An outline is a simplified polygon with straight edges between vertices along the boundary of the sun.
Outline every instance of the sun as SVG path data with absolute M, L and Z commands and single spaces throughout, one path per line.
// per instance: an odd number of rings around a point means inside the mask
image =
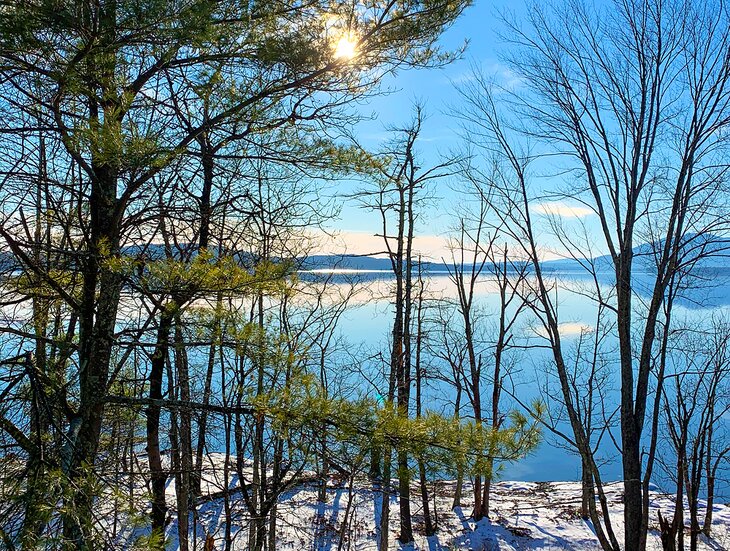
M 350 60 L 357 56 L 357 41 L 350 31 L 342 35 L 335 45 L 334 57 L 338 59 Z

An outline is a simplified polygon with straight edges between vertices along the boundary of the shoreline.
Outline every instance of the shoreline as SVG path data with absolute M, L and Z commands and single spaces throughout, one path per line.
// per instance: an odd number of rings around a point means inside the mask
M 420 498 L 415 480 L 412 489 L 412 507 L 415 543 L 403 546 L 398 542 L 397 491 L 391 493 L 389 532 L 389 549 L 425 550 L 429 551 L 467 549 L 486 551 L 497 550 L 515 551 L 524 549 L 545 550 L 563 549 L 580 550 L 600 549 L 590 521 L 580 519 L 580 481 L 547 482 L 497 481 L 492 484 L 490 518 L 475 522 L 470 516 L 473 503 L 470 482 L 464 482 L 461 506 L 452 509 L 455 481 L 442 480 L 430 484 L 432 515 L 435 504 L 437 533 L 430 537 L 425 537 Z M 377 551 L 379 513 L 383 493 L 364 476 L 354 477 L 351 489 L 349 479 L 331 478 L 328 482 L 327 503 L 317 502 L 318 487 L 311 473 L 300 473 L 302 480 L 277 500 L 277 550 L 358 551 Z M 231 515 L 231 550 L 246 550 L 248 516 L 235 471 L 230 468 L 228 484 L 224 484 L 223 454 L 208 454 L 198 502 L 196 528 L 199 547 L 210 535 L 215 549 L 223 549 L 226 537 L 226 507 Z M 713 532 L 711 540 L 702 535 L 699 549 L 730 549 L 730 505 L 717 503 L 713 509 Z M 647 550 L 662 550 L 658 529 L 658 510 L 666 516 L 674 512 L 672 495 L 653 490 L 650 505 L 650 531 Z M 622 482 L 613 482 L 605 485 L 612 524 L 619 542 L 623 537 Z M 174 483 L 170 477 L 167 487 L 166 501 L 170 509 L 166 534 L 169 551 L 178 549 Z M 134 540 L 146 534 L 145 530 L 122 526 L 116 541 L 120 548 L 131 548 Z M 140 509 L 148 506 L 142 495 L 138 495 Z

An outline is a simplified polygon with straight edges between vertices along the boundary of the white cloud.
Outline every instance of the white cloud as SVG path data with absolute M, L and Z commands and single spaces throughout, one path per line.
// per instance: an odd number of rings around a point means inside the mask
M 593 215 L 594 211 L 587 207 L 580 205 L 573 205 L 562 202 L 548 202 L 544 203 L 541 203 L 532 207 L 532 211 L 549 216 L 556 216 L 566 218 L 582 218 Z
M 312 254 L 341 254 L 372 255 L 385 256 L 386 248 L 383 238 L 370 232 L 342 230 L 337 230 L 328 235 L 323 232 L 316 232 L 317 244 Z M 449 258 L 448 241 L 443 237 L 436 235 L 419 235 L 414 237 L 413 251 L 416 256 L 420 254 L 427 260 L 439 261 L 442 257 Z
M 509 67 L 499 62 L 492 64 L 492 70 L 496 77 L 498 83 L 507 90 L 515 91 L 522 87 L 525 82 L 524 78 Z
M 584 323 L 572 322 L 566 322 L 558 324 L 558 330 L 561 336 L 567 337 L 572 336 L 576 336 L 593 331 L 593 326 Z
M 580 335 L 594 331 L 594 327 L 585 323 L 575 322 L 565 322 L 558 325 L 558 331 L 561 337 L 567 338 L 580 336 Z M 541 326 L 532 330 L 541 337 L 546 338 L 549 336 L 546 328 Z
M 477 62 L 468 70 L 460 72 L 446 79 L 449 83 L 456 86 L 468 86 L 476 84 L 480 82 L 485 82 L 496 86 L 495 93 L 501 90 L 516 91 L 524 85 L 526 79 L 503 63 L 493 60 L 486 60 L 481 62 Z
M 308 232 L 314 240 L 314 245 L 309 254 L 332 255 L 371 255 L 385 258 L 387 255 L 383 237 L 372 232 L 351 230 L 333 230 L 325 232 L 319 230 Z M 413 244 L 414 258 L 421 254 L 424 260 L 435 262 L 445 261 L 449 264 L 452 260 L 452 252 L 449 246 L 449 238 L 445 235 L 427 234 L 415 235 Z M 543 247 L 538 247 L 539 256 L 541 261 L 553 260 L 565 258 L 565 254 L 559 254 L 549 248 Z M 515 246 L 510 249 L 510 257 L 516 260 L 522 259 L 524 255 L 519 247 Z M 395 248 L 395 242 L 390 245 Z M 468 254 L 465 260 L 469 262 Z

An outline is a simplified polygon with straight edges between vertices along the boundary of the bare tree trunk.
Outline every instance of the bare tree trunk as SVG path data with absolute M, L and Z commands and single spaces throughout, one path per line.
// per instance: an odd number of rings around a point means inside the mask
M 661 515 L 661 511 L 658 512 L 658 517 L 660 528 L 660 537 L 662 544 L 663 551 L 676 551 L 676 527 L 674 522 L 670 522 Z
M 421 259 L 419 256 L 418 267 L 418 289 L 416 315 L 417 324 L 416 327 L 416 346 L 415 363 L 416 387 L 416 417 L 419 418 L 422 414 L 422 388 L 424 371 L 421 364 L 421 359 L 423 332 L 424 282 L 422 272 L 422 266 Z M 431 516 L 427 479 L 426 467 L 423 458 L 419 456 L 418 460 L 419 478 L 419 482 L 421 497 L 421 502 L 423 511 L 425 532 L 426 536 L 431 536 L 435 534 L 436 528 Z
M 381 485 L 381 493 L 382 497 L 380 514 L 379 539 L 379 543 L 378 547 L 379 551 L 387 551 L 389 544 L 390 497 L 391 485 L 390 483 L 391 475 L 392 449 L 386 445 L 383 458 L 383 475 Z
M 172 410 L 169 412 L 170 418 L 169 430 L 170 450 L 170 471 L 173 476 L 174 485 L 176 493 L 177 521 L 177 533 L 178 539 L 184 539 L 187 544 L 187 504 L 184 492 L 182 480 L 182 474 L 180 446 L 180 433 L 179 410 Z M 166 365 L 167 369 L 167 381 L 168 383 L 167 394 L 170 399 L 179 399 L 179 395 L 177 387 L 175 374 L 173 371 L 173 362 L 168 360 Z M 181 513 L 186 514 L 185 518 L 181 518 Z M 182 511 L 178 510 L 182 507 Z
M 595 497 L 593 489 L 593 479 L 591 475 L 590 467 L 585 459 L 581 458 L 581 518 L 587 521 L 590 517 L 590 505 L 593 500 L 594 502 Z
M 354 535 L 351 530 L 351 520 L 354 497 L 354 481 L 355 477 L 354 472 L 349 476 L 348 487 L 347 502 L 339 532 L 337 551 L 342 551 L 344 544 L 346 540 L 352 540 Z
M 271 496 L 273 502 L 270 507 L 269 514 L 268 541 L 268 550 L 272 551 L 276 549 L 277 526 L 277 496 L 275 495 Z M 272 469 L 272 480 L 278 480 L 281 474 L 282 469 L 284 442 L 281 438 L 276 438 L 274 445 L 274 455 Z
M 221 326 L 220 313 L 223 307 L 223 294 L 219 292 L 216 297 L 215 314 L 212 323 L 212 331 L 211 342 L 209 346 L 204 387 L 203 392 L 202 402 L 205 406 L 209 404 L 212 392 L 212 384 L 215 365 L 215 359 L 217 348 L 220 344 L 221 334 L 222 331 Z M 208 414 L 207 410 L 200 411 L 200 420 L 198 424 L 198 437 L 195 455 L 195 463 L 194 474 L 192 482 L 192 490 L 195 496 L 200 495 L 201 473 L 203 459 L 206 443 L 208 424 Z
M 232 418 L 228 415 L 224 417 L 225 443 L 225 451 L 223 475 L 224 479 L 224 487 L 226 490 L 224 496 L 224 514 L 225 522 L 224 545 L 225 551 L 231 551 L 233 543 L 233 536 L 232 532 L 233 522 L 231 500 L 230 493 L 227 491 L 230 485 L 231 442 Z M 242 482 L 239 479 L 239 484 Z
M 461 500 L 463 489 L 464 472 L 461 464 L 457 467 L 457 476 L 454 497 L 452 504 L 452 510 L 461 507 Z M 454 409 L 454 417 L 459 420 L 460 417 L 460 406 L 462 390 L 460 384 L 457 384 L 457 390 Z
M 405 237 L 405 248 L 402 259 L 405 263 L 403 298 L 402 343 L 403 355 L 399 363 L 400 373 L 398 385 L 398 408 L 399 414 L 405 417 L 409 416 L 411 385 L 412 344 L 411 339 L 413 300 L 413 265 L 412 250 L 414 234 L 414 186 L 412 164 L 412 152 L 409 148 L 406 153 L 410 179 L 406 189 L 401 191 L 401 207 L 407 213 L 406 220 L 407 229 Z M 412 526 L 410 492 L 410 473 L 407 452 L 400 450 L 398 455 L 399 502 L 400 516 L 400 530 L 399 541 L 403 544 L 411 543 L 414 539 Z
M 147 441 L 147 452 L 151 479 L 152 501 L 151 526 L 153 532 L 164 533 L 167 508 L 165 497 L 165 489 L 167 478 L 167 474 L 162 465 L 159 431 L 161 410 L 159 405 L 151 403 L 147 409 L 146 437 Z M 152 400 L 162 400 L 162 384 L 165 367 L 169 353 L 169 342 L 173 319 L 173 315 L 168 309 L 163 309 L 158 326 L 156 346 L 151 361 L 149 380 L 149 395 Z
M 178 535 L 180 551 L 188 551 L 189 545 L 189 527 L 190 509 L 194 504 L 191 478 L 193 474 L 191 422 L 191 412 L 188 408 L 184 408 L 179 411 L 179 428 L 178 432 L 179 454 L 179 474 L 176 478 L 176 491 L 178 514 Z M 190 388 L 188 360 L 184 345 L 184 337 L 182 331 L 182 322 L 178 312 L 175 318 L 175 364 L 177 375 L 177 388 L 180 399 L 185 402 L 190 402 Z

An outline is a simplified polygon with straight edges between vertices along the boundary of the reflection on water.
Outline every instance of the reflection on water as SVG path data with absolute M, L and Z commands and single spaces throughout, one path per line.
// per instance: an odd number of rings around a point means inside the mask
M 354 287 L 357 291 L 340 323 L 339 332 L 350 344 L 349 350 L 359 350 L 358 358 L 374 357 L 376 350 L 386 350 L 392 323 L 391 297 L 393 284 L 392 275 L 383 272 L 331 274 L 328 292 L 340 297 L 344 288 Z M 597 305 L 595 298 L 595 283 L 592 277 L 580 272 L 551 272 L 549 277 L 557 303 L 561 334 L 568 354 L 574 348 L 580 336 L 596 327 Z M 550 349 L 545 348 L 544 334 L 539 324 L 528 316 L 516 332 L 521 346 L 510 352 L 515 365 L 511 391 L 525 404 L 542 395 L 545 386 L 553 379 Z M 511 465 L 504 465 L 500 474 L 501 478 L 534 481 L 579 479 L 580 465 L 578 457 L 545 431 L 545 440 L 530 457 Z M 725 271 L 712 281 L 704 280 L 699 288 L 685 290 L 675 305 L 674 317 L 677 324 L 690 324 L 695 320 L 706 319 L 713 313 L 730 314 L 730 279 Z M 454 388 L 442 379 L 431 377 L 424 392 L 426 407 L 449 413 L 453 412 Z M 496 314 L 499 304 L 498 288 L 494 279 L 483 276 L 476 286 L 477 306 L 484 314 L 489 325 L 489 313 Z M 426 297 L 431 301 L 456 299 L 456 291 L 447 273 L 429 273 L 425 281 Z M 621 479 L 620 455 L 611 439 L 605 436 L 598 455 L 604 460 L 604 480 Z M 653 281 L 652 274 L 637 274 L 634 279 L 637 292 L 634 302 L 638 317 L 651 292 Z M 611 301 L 613 284 L 611 273 L 603 273 L 598 279 L 602 296 Z M 605 390 L 608 411 L 614 409 L 618 403 L 617 386 L 608 379 Z M 440 368 L 432 358 L 427 368 L 432 374 Z M 608 349 L 615 345 L 615 337 L 609 335 L 604 345 Z M 570 427 L 562 422 L 558 428 L 570 435 Z M 656 483 L 664 486 L 660 472 Z M 362 391 L 377 393 L 377 389 L 369 388 Z M 483 403 L 489 403 L 489 397 L 485 395 Z M 531 345 L 544 345 L 537 349 Z M 518 407 L 513 400 L 510 406 Z

